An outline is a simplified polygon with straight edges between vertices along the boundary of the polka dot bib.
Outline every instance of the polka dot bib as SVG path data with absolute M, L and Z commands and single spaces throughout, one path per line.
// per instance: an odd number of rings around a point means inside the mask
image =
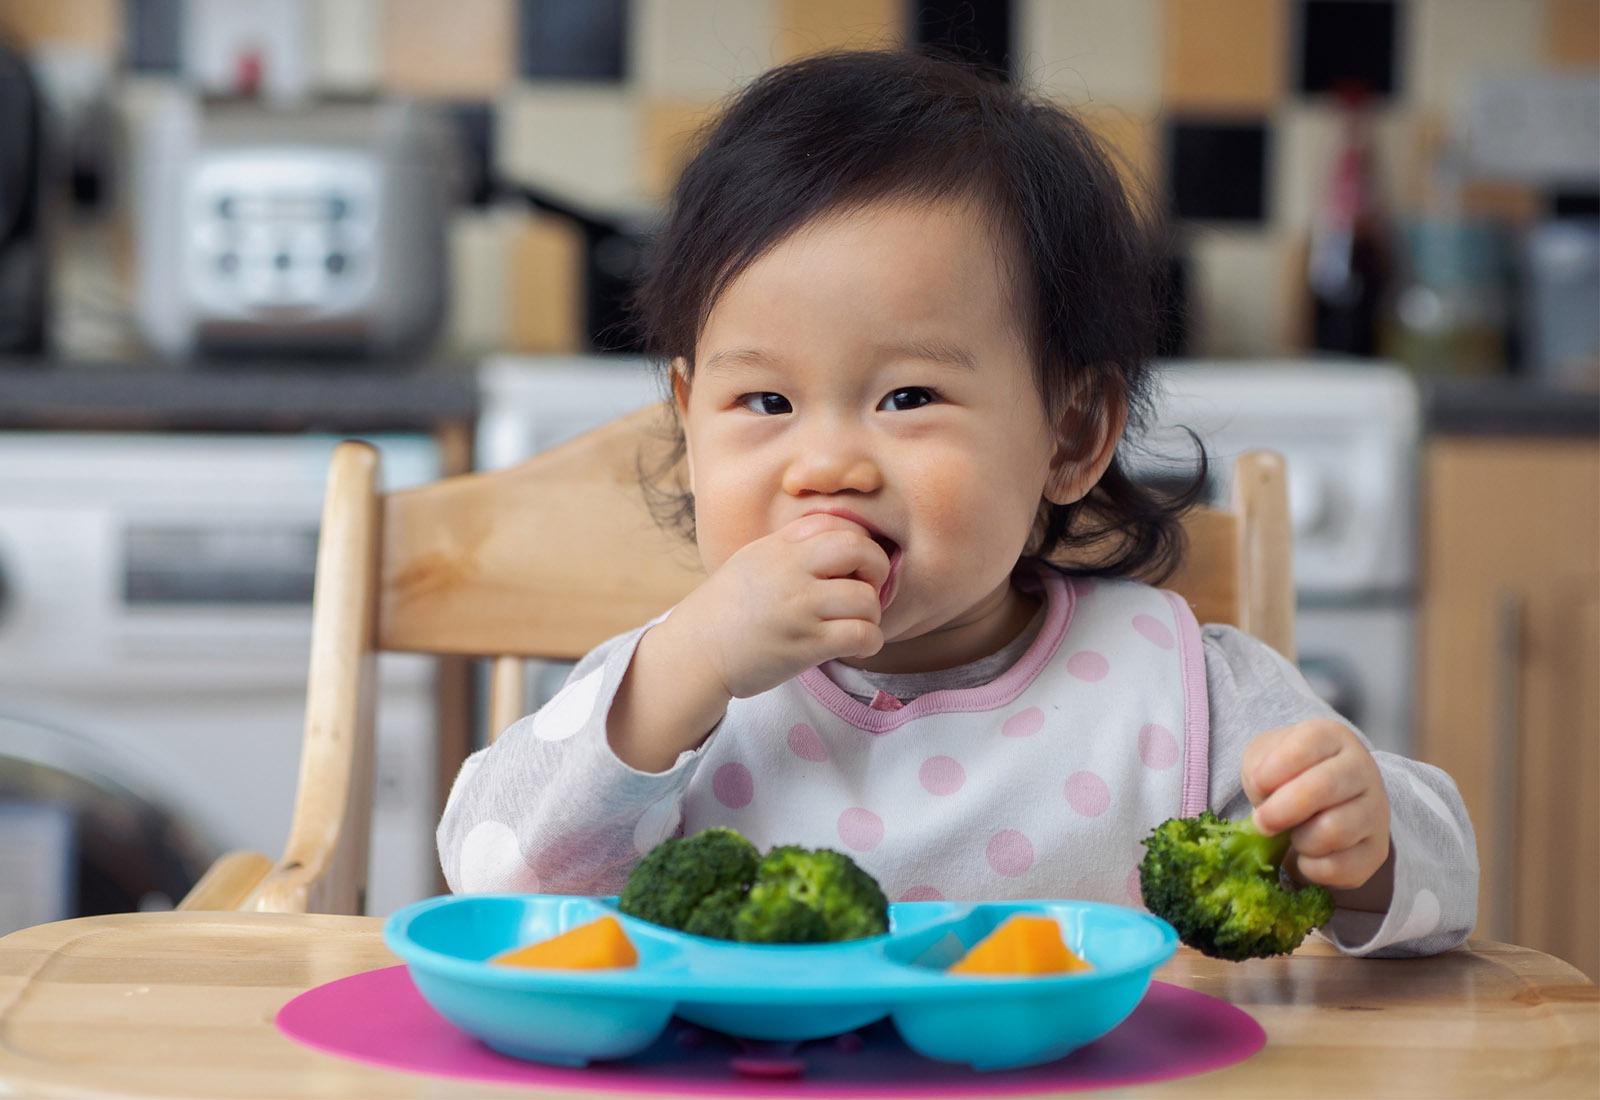
M 1175 594 L 1130 581 L 1066 579 L 1049 569 L 1018 579 L 1045 596 L 1045 622 L 1021 659 L 990 683 L 974 688 L 932 691 L 890 709 L 853 698 L 816 668 L 768 693 L 733 703 L 709 744 L 681 803 L 687 833 L 718 824 L 734 827 L 762 848 L 787 843 L 842 849 L 878 878 L 891 900 L 1071 897 L 1138 905 L 1139 840 L 1167 816 L 1198 813 L 1207 802 L 1208 710 L 1198 624 L 1186 603 Z

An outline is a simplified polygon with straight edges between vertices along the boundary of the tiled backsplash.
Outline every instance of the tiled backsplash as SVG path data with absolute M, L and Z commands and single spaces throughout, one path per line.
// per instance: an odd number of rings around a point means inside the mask
M 1459 128 L 1469 82 L 1490 71 L 1574 65 L 1600 76 L 1600 0 L 1014 0 L 990 26 L 1009 26 L 1010 69 L 1016 78 L 1081 111 L 1117 151 L 1140 187 L 1179 215 L 1190 264 L 1190 351 L 1201 354 L 1269 354 L 1298 344 L 1306 233 L 1321 193 L 1338 127 L 1328 89 L 1343 76 L 1361 76 L 1377 91 L 1376 148 L 1382 199 L 1398 218 L 1424 208 L 1435 155 Z M 303 86 L 310 94 L 400 91 L 466 109 L 496 170 L 602 211 L 648 210 L 664 196 L 698 128 L 729 92 L 772 64 L 831 46 L 901 44 L 960 4 L 894 0 L 145 0 L 0 0 L 0 26 L 36 49 L 75 48 L 107 62 L 123 112 L 136 110 L 138 85 L 177 80 L 196 6 L 288 22 Z M 454 304 L 448 339 L 454 350 L 567 350 L 580 344 L 577 233 L 556 219 L 516 209 L 465 205 L 453 215 Z M 1525 184 L 1473 179 L 1462 196 L 1468 210 L 1518 223 L 1535 216 L 1550 198 Z

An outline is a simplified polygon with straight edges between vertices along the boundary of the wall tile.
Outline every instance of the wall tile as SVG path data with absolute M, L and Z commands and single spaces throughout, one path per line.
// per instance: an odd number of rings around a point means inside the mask
M 1600 0 L 1546 0 L 1543 59 L 1550 64 L 1600 67 Z
M 527 215 L 510 207 L 480 211 L 461 211 L 450 220 L 448 241 L 451 282 L 450 306 L 445 329 L 445 345 L 451 352 L 468 355 L 507 346 L 512 289 L 510 276 L 512 243 L 528 219 Z
M 642 111 L 640 149 L 640 167 L 641 185 L 645 194 L 653 198 L 664 198 L 670 191 L 683 167 L 693 155 L 702 129 L 718 115 L 718 104 L 713 102 L 680 100 L 656 100 L 644 104 Z
M 569 222 L 549 215 L 524 215 L 511 233 L 507 345 L 512 351 L 573 353 L 585 347 L 582 288 L 584 245 L 581 231 Z
M 495 140 L 501 170 L 513 178 L 542 186 L 590 207 L 634 206 L 642 199 L 639 165 L 640 130 L 637 98 L 625 91 L 604 87 L 544 85 L 526 85 L 502 100 Z
M 1158 104 L 1161 93 L 1161 29 L 1160 0 L 1017 0 L 1015 72 L 1021 81 L 1070 104 L 1115 104 L 1144 109 Z
M 782 63 L 806 55 L 833 49 L 887 47 L 901 44 L 906 40 L 907 18 L 905 4 L 916 0 L 777 0 L 777 24 L 773 53 L 774 63 Z
M 1153 112 L 1147 113 L 1107 106 L 1079 109 L 1084 122 L 1102 141 L 1115 162 L 1131 197 L 1150 212 L 1158 210 L 1162 201 L 1161 138 L 1160 124 Z
M 1173 212 L 1181 218 L 1246 222 L 1261 222 L 1269 216 L 1268 199 L 1269 162 L 1272 155 L 1271 135 L 1263 120 L 1217 119 L 1181 116 L 1167 119 L 1163 150 L 1166 190 Z
M 1163 93 L 1169 105 L 1185 109 L 1266 110 L 1285 92 L 1288 15 L 1286 0 L 1165 0 L 1163 11 Z
M 464 98 L 488 98 L 505 90 L 512 80 L 515 33 L 514 9 L 510 0 L 387 0 L 384 42 L 384 80 L 389 88 L 413 93 Z
M 366 92 L 377 88 L 382 79 L 384 64 L 383 49 L 387 11 L 383 0 L 339 0 L 313 4 L 311 13 L 313 52 L 311 67 L 313 82 L 319 89 L 346 92 Z
M 1190 241 L 1191 271 L 1191 347 L 1202 356 L 1255 356 L 1279 354 L 1287 347 L 1286 319 L 1289 315 L 1291 281 L 1286 277 L 1289 253 L 1281 236 L 1265 232 L 1210 229 L 1195 233 Z
M 0 0 L 0 28 L 29 48 L 52 43 L 67 43 L 88 47 L 106 58 L 117 57 L 121 47 L 121 0 Z
M 1402 38 L 1412 76 L 1407 84 L 1412 102 L 1456 116 L 1462 111 L 1470 77 L 1489 70 L 1535 66 L 1543 55 L 1544 15 L 1543 0 L 1410 0 L 1411 24 Z
M 1298 9 L 1295 49 L 1298 57 L 1296 86 L 1304 91 L 1316 93 L 1336 90 L 1341 83 L 1352 82 L 1379 96 L 1388 96 L 1397 89 L 1395 59 L 1400 18 L 1394 0 L 1304 0 Z
M 525 79 L 618 82 L 628 79 L 628 9 L 626 0 L 520 0 L 517 11 L 518 71 Z
M 1012 70 L 1014 28 L 1011 6 L 1007 1 L 976 5 L 969 0 L 918 0 L 905 11 L 907 40 L 921 51 L 974 65 L 1007 79 Z
M 771 65 L 777 24 L 776 0 L 634 0 L 632 11 L 635 85 L 645 94 L 700 99 L 717 98 L 752 79 Z

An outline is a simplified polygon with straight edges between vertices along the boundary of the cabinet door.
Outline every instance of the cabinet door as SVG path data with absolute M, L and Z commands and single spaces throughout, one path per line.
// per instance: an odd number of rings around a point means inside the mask
M 1477 935 L 1533 946 L 1569 960 L 1593 977 L 1600 974 L 1600 640 L 1600 446 L 1591 440 L 1462 439 L 1431 442 L 1426 458 L 1419 756 L 1448 770 L 1460 787 L 1476 829 L 1482 874 Z

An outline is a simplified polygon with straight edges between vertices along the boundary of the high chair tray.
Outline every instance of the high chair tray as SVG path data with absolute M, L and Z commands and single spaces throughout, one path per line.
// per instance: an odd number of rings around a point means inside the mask
M 1131 1013 L 1149 988 L 1152 972 L 1176 951 L 1177 936 L 1168 924 L 1144 912 L 1113 905 L 1064 899 L 979 903 L 909 902 L 889 905 L 890 932 L 868 939 L 824 945 L 753 945 L 695 937 L 619 913 L 614 899 L 548 895 L 480 895 L 431 898 L 397 911 L 384 926 L 385 942 L 406 962 L 419 993 L 445 1018 L 504 1054 L 568 1066 L 631 1055 L 653 1043 L 673 1017 L 747 1040 L 799 1041 L 841 1034 L 890 1017 L 907 1046 L 925 1056 L 991 1070 L 1057 1059 L 1110 1031 Z M 1068 947 L 1091 964 L 1092 970 L 1033 976 L 952 975 L 945 968 L 1015 912 L 1053 916 Z M 604 916 L 618 917 L 639 954 L 637 967 L 573 970 L 494 965 L 487 961 L 502 952 L 547 938 Z

